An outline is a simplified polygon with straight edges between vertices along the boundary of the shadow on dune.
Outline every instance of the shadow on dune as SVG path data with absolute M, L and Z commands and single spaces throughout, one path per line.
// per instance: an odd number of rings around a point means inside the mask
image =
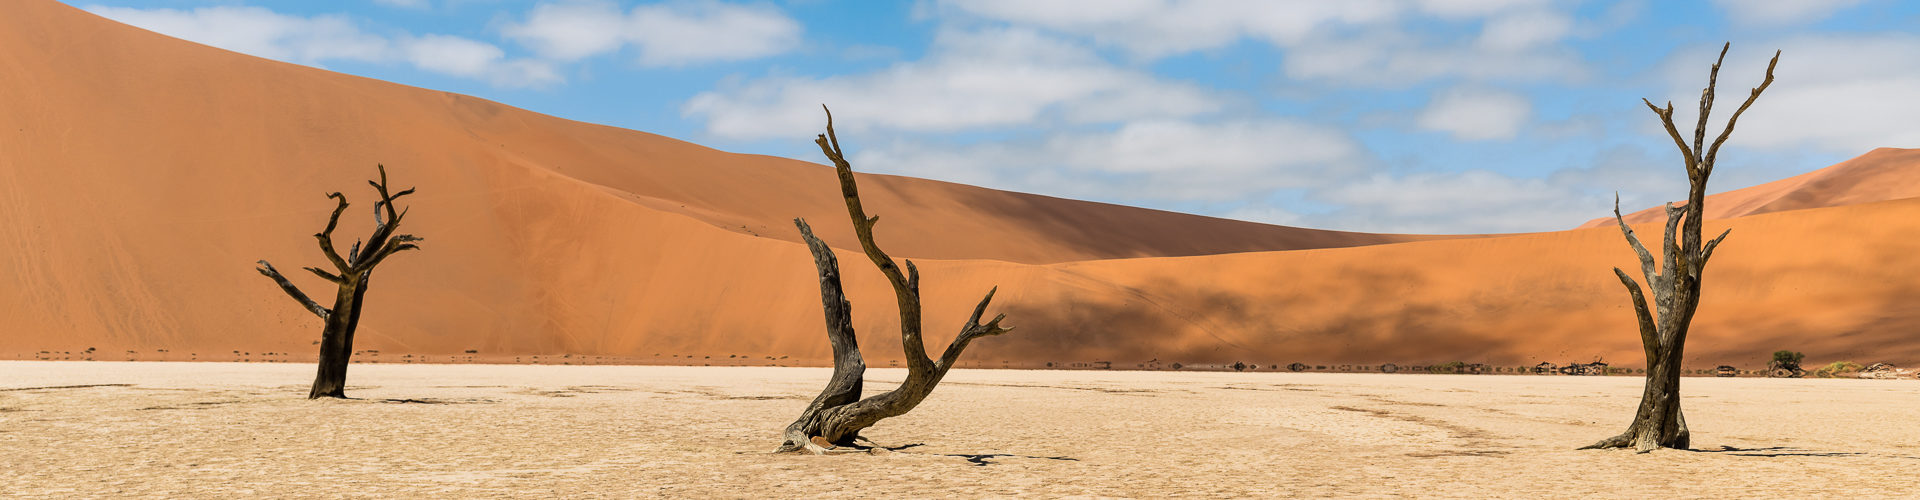
M 975 188 L 962 190 L 954 196 L 966 205 L 992 217 L 1024 221 L 1051 239 L 1051 243 L 1069 248 L 1074 252 L 1105 258 L 1191 256 L 1246 252 L 1351 247 L 1430 239 L 1470 237 L 1462 236 L 1389 235 L 1279 226 L 1103 203 L 1077 201 L 1041 196 L 1010 196 L 1003 192 Z
M 1368 364 L 1473 361 L 1511 362 L 1526 359 L 1505 339 L 1480 329 L 1479 318 L 1495 316 L 1513 305 L 1487 300 L 1433 304 L 1401 301 L 1397 298 L 1409 291 L 1432 286 L 1413 273 L 1358 269 L 1343 272 L 1350 290 L 1335 291 L 1279 283 L 1265 289 L 1223 291 L 1198 283 L 1157 276 L 1136 287 L 1088 278 L 1085 288 L 1108 288 L 1119 293 L 1058 295 L 1050 299 L 1006 304 L 1007 322 L 1019 328 L 1015 333 L 975 345 L 983 357 L 1038 362 L 1113 361 L 1117 367 L 1148 360 L 1188 363 L 1249 363 L 1278 366 L 1291 362 Z

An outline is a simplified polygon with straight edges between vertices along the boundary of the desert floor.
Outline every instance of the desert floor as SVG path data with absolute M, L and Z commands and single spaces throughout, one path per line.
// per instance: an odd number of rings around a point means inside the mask
M 1686 379 L 1684 386 L 1695 451 L 1574 451 L 1576 447 L 1622 430 L 1639 396 L 1639 378 L 1593 377 L 970 370 L 956 370 L 918 410 L 869 429 L 867 437 L 900 450 L 883 455 L 769 455 L 782 429 L 825 382 L 827 368 L 472 365 L 356 365 L 350 374 L 349 400 L 305 400 L 313 366 L 289 364 L 7 361 L 0 369 L 0 494 L 39 497 L 120 496 L 213 497 L 704 497 L 873 496 L 914 497 L 1417 496 L 1508 497 L 1575 494 L 1604 497 L 1779 497 L 1828 493 L 1900 497 L 1920 494 L 1913 473 L 1920 461 L 1920 382 L 1889 380 Z M 890 388 L 902 371 L 871 369 L 868 391 Z

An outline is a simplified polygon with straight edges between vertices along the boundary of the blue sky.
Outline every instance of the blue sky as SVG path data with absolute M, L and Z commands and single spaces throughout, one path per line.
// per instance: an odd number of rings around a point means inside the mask
M 1759 79 L 1773 50 L 1783 50 L 1775 84 L 1746 115 L 1724 151 L 1711 190 L 1730 190 L 1809 171 L 1882 147 L 1920 147 L 1920 3 L 1885 0 L 1570 1 L 1476 0 L 1209 1 L 1205 0 L 633 1 L 384 0 L 298 1 L 176 0 L 67 0 L 96 13 L 163 33 L 250 54 L 412 85 L 474 95 L 552 115 L 657 133 L 726 150 L 821 161 L 810 139 L 822 128 L 818 104 L 828 103 L 857 170 L 931 178 L 1020 191 L 1299 226 L 1361 231 L 1439 233 L 1557 231 L 1609 213 L 1616 190 L 1631 211 L 1685 193 L 1678 154 L 1640 98 L 1675 102 L 1676 121 L 1686 128 L 1719 44 L 1730 41 L 1712 133 Z

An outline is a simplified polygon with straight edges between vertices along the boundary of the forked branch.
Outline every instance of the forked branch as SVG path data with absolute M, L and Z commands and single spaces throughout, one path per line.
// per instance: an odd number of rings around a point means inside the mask
M 1652 284 L 1656 279 L 1655 259 L 1637 237 L 1635 232 L 1629 225 L 1625 223 L 1620 210 L 1620 201 L 1618 193 L 1616 193 L 1614 212 L 1618 226 L 1636 254 L 1641 264 L 1643 276 Z
M 1774 80 L 1774 70 L 1777 65 L 1781 51 L 1777 51 L 1769 63 L 1762 83 L 1758 86 L 1751 89 L 1749 96 L 1729 119 L 1723 131 L 1715 140 L 1706 153 L 1703 162 L 1707 169 L 1707 173 L 1710 174 L 1719 149 L 1732 133 L 1739 118 L 1757 99 L 1762 93 Z M 1725 53 L 1726 48 L 1723 48 L 1722 57 Z
M 344 195 L 338 192 L 328 193 L 329 198 L 338 200 L 337 206 L 331 214 L 327 225 L 323 231 L 315 235 L 323 252 L 330 262 L 339 270 L 342 275 L 350 274 L 351 265 L 336 252 L 332 239 L 332 233 L 337 227 L 340 216 L 349 205 Z
M 914 269 L 910 279 L 877 244 L 872 231 L 879 216 L 868 216 L 859 197 L 856 178 L 837 140 L 830 111 L 823 105 L 827 115 L 826 133 L 818 135 L 815 142 L 834 165 L 844 201 L 855 230 L 855 234 L 864 252 L 886 277 L 894 290 L 899 313 L 903 348 L 910 374 L 924 374 L 935 369 L 934 362 L 927 356 L 922 333 L 922 312 L 918 289 L 918 272 Z
M 1664 109 L 1655 105 L 1643 97 L 1644 104 L 1655 113 L 1661 120 L 1677 148 L 1681 150 L 1686 160 L 1684 166 L 1691 177 L 1696 171 L 1696 158 L 1692 149 L 1688 147 L 1684 138 L 1677 129 L 1672 119 L 1673 108 L 1670 100 Z

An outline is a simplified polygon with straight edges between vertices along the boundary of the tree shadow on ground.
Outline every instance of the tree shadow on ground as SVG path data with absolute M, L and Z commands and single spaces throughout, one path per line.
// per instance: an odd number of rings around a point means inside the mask
M 1079 459 L 1062 456 L 1038 456 L 1014 454 L 994 453 L 973 454 L 961 453 L 948 454 L 940 453 L 911 453 L 916 455 L 956 457 L 963 458 L 975 466 L 985 466 L 994 464 L 993 460 L 1000 458 L 1020 458 L 1065 461 L 1079 461 Z M 913 443 L 895 446 L 882 446 L 860 437 L 859 442 L 864 443 L 839 448 L 846 450 L 854 450 L 870 452 L 877 450 L 883 450 L 897 453 L 907 449 L 925 446 L 925 443 Z
M 1908 456 L 1874 454 L 1862 452 L 1844 452 L 1811 450 L 1782 446 L 1755 448 L 1741 448 L 1723 445 L 1716 449 L 1689 449 L 1684 451 L 1696 453 L 1722 453 L 1734 456 L 1753 457 L 1869 457 L 1894 458 L 1920 460 L 1920 457 Z
M 394 404 L 425 404 L 436 405 L 459 404 L 476 404 L 493 403 L 497 402 L 496 400 L 481 398 L 449 399 L 443 398 L 392 398 L 370 399 L 346 398 L 352 400 L 360 400 L 372 402 Z
M 1059 456 L 1050 457 L 1012 454 L 939 454 L 945 456 L 965 458 L 969 462 L 976 466 L 985 466 L 993 464 L 992 460 L 998 458 L 1019 458 L 1053 460 L 1062 461 L 1079 461 L 1079 459 L 1069 457 Z
M 116 383 L 114 384 L 96 384 L 74 385 L 47 386 L 35 387 L 5 388 L 0 388 L 0 392 L 25 391 L 64 389 L 93 388 L 98 387 L 130 387 L 135 384 Z

